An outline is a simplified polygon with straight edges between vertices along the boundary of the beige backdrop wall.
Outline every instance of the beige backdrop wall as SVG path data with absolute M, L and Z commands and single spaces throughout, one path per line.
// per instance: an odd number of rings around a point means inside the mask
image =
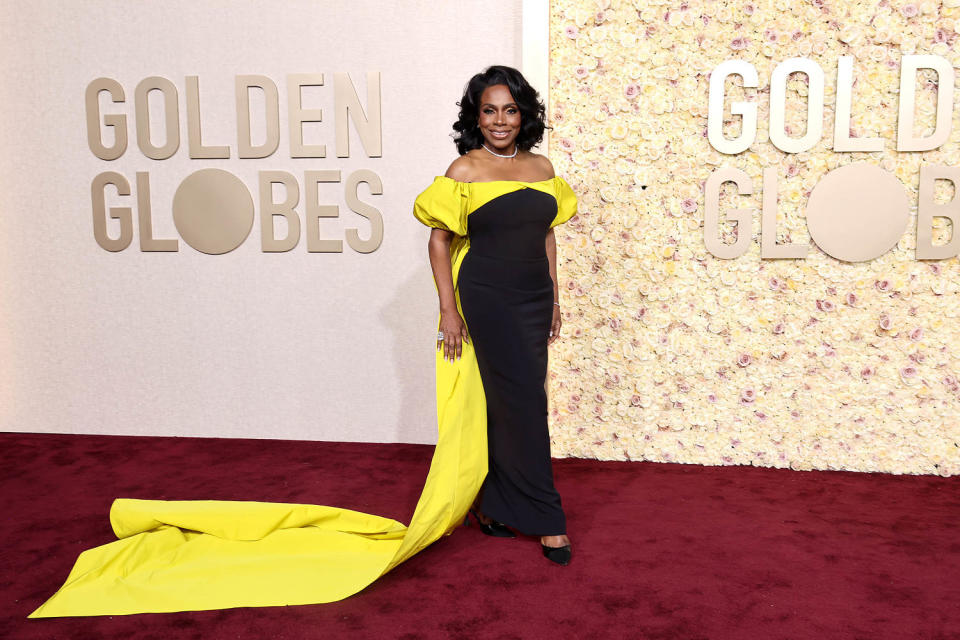
M 842 469 L 951 475 L 960 472 L 960 416 L 958 296 L 958 259 L 915 260 L 918 171 L 921 162 L 956 167 L 960 158 L 960 109 L 953 105 L 950 140 L 933 151 L 896 152 L 898 75 L 903 54 L 924 53 L 944 57 L 957 67 L 958 2 L 802 3 L 784 0 L 647 2 L 555 0 L 551 4 L 551 154 L 558 172 L 569 178 L 580 197 L 580 215 L 558 231 L 565 336 L 551 353 L 553 447 L 556 455 L 711 464 L 746 464 L 804 469 Z M 806 259 L 760 259 L 761 172 L 772 166 L 778 175 L 778 240 L 809 243 L 804 214 L 810 192 L 828 170 L 862 160 L 878 166 L 899 178 L 911 204 L 909 225 L 895 248 L 871 262 L 841 262 L 812 245 Z M 804 153 L 783 154 L 769 141 L 770 79 L 775 65 L 791 57 L 808 57 L 825 69 L 824 139 Z M 706 250 L 704 238 L 704 182 L 720 166 L 742 169 L 755 181 L 754 194 L 737 196 L 729 183 L 721 200 L 723 209 L 752 208 L 751 250 L 739 259 L 721 260 Z M 728 58 L 752 62 L 759 75 L 758 89 L 744 89 L 740 78 L 729 79 L 725 111 L 727 137 L 737 135 L 740 117 L 731 117 L 730 103 L 747 99 L 759 106 L 758 136 L 746 152 L 726 156 L 713 149 L 706 138 L 710 71 Z M 832 148 L 838 57 L 853 55 L 855 84 L 852 136 L 884 139 L 884 151 L 837 154 Z M 922 70 L 917 91 L 917 135 L 928 135 L 934 124 L 937 76 Z M 804 75 L 792 75 L 787 86 L 787 122 L 796 137 L 803 129 L 807 84 Z M 951 238 L 949 222 L 936 218 L 933 241 L 942 245 Z M 937 184 L 938 203 L 957 195 L 949 183 Z M 725 225 L 725 242 L 732 242 L 732 225 Z
M 328 440 L 434 442 L 436 437 L 433 345 L 437 308 L 426 251 L 427 230 L 410 216 L 413 199 L 456 155 L 449 135 L 465 80 L 489 63 L 520 64 L 520 2 L 484 3 L 482 20 L 468 4 L 425 2 L 183 2 L 139 3 L 99 0 L 85 3 L 3 2 L 0 6 L 0 110 L 0 429 L 8 431 L 295 438 Z M 383 242 L 374 252 L 309 253 L 304 238 L 287 253 L 263 253 L 258 216 L 246 242 L 223 256 L 200 253 L 181 240 L 176 253 L 141 252 L 136 235 L 128 249 L 112 254 L 95 243 L 91 209 L 91 182 L 101 171 L 119 171 L 134 185 L 136 171 L 149 172 L 154 233 L 158 238 L 178 238 L 170 210 L 174 193 L 184 177 L 201 168 L 222 168 L 236 175 L 257 199 L 258 171 L 287 171 L 298 178 L 303 191 L 305 171 L 370 169 L 382 179 L 383 195 L 371 195 L 362 184 L 358 196 L 383 214 Z M 132 126 L 127 153 L 113 162 L 97 159 L 87 146 L 84 104 L 85 86 L 102 75 L 117 80 L 128 100 L 105 111 L 134 115 L 134 88 L 144 78 L 157 75 L 171 80 L 179 92 L 180 149 L 168 160 L 149 160 L 137 147 Z M 279 87 L 281 144 L 272 156 L 258 160 L 238 158 L 233 78 L 242 74 L 266 75 Z M 383 157 L 368 157 L 352 124 L 349 158 L 335 157 L 333 73 L 348 71 L 364 105 L 368 71 L 381 73 Z M 326 85 L 302 90 L 304 107 L 324 109 L 324 122 L 304 125 L 305 142 L 328 145 L 326 159 L 291 159 L 287 133 L 287 74 L 324 73 Z M 198 76 L 204 144 L 230 146 L 230 160 L 191 160 L 186 146 L 186 76 Z M 347 207 L 343 183 L 320 187 L 320 204 L 339 205 L 340 218 L 321 221 L 324 236 L 343 239 L 350 226 L 367 238 L 371 226 Z M 164 140 L 161 100 L 150 97 L 155 139 Z M 123 198 L 107 190 L 108 206 L 135 206 L 135 196 Z

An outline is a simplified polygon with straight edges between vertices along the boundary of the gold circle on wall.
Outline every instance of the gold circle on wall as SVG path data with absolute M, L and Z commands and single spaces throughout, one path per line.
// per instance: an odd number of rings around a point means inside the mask
M 815 186 L 809 197 L 806 215 L 810 238 L 819 248 L 832 257 L 849 262 L 867 261 L 877 258 L 896 246 L 906 229 L 909 218 L 909 202 L 903 184 L 891 173 L 867 162 L 857 162 L 834 169 L 825 174 Z
M 176 190 L 173 200 L 173 221 L 182 239 L 194 249 L 207 254 L 222 254 L 234 250 L 244 242 L 252 229 L 254 218 L 254 205 L 252 197 L 245 184 L 233 174 L 225 170 L 210 168 L 196 171 L 185 178 Z

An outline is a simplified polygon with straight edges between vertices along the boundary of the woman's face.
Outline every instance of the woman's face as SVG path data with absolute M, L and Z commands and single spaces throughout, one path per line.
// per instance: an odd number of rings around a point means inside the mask
M 481 95 L 480 100 L 478 119 L 478 125 L 488 147 L 502 153 L 513 153 L 515 141 L 520 129 L 521 115 L 518 106 L 506 85 L 498 84 L 487 87 Z

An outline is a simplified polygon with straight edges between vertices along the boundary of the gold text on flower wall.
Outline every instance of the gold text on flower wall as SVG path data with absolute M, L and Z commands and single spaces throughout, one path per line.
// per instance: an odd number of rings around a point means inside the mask
M 894 174 L 869 162 L 856 162 L 828 171 L 810 192 L 806 210 L 807 230 L 818 247 L 834 258 L 852 262 L 873 260 L 897 245 L 909 221 L 910 203 L 902 183 Z M 901 152 L 932 151 L 947 142 L 950 136 L 953 108 L 954 70 L 949 61 L 937 55 L 904 55 L 901 64 L 896 151 Z M 824 71 L 810 58 L 796 57 L 777 64 L 770 79 L 769 141 L 788 155 L 806 152 L 821 141 L 824 107 Z M 916 258 L 927 260 L 947 259 L 960 253 L 960 168 L 940 165 L 921 165 L 919 175 Z M 731 74 L 742 77 L 744 87 L 758 87 L 757 69 L 744 60 L 726 60 L 714 69 L 710 78 L 707 139 L 717 151 L 731 155 L 742 153 L 754 144 L 758 127 L 757 104 L 745 101 L 731 103 L 730 113 L 741 117 L 741 134 L 732 139 L 723 136 L 724 83 Z M 705 183 L 704 241 L 709 252 L 720 258 L 737 258 L 749 250 L 752 209 L 732 209 L 726 215 L 736 223 L 736 241 L 728 245 L 720 237 L 719 199 L 722 183 L 733 182 L 742 195 L 753 194 L 752 178 L 737 167 L 716 168 Z M 853 56 L 838 57 L 833 152 L 881 152 L 885 146 L 882 138 L 850 137 L 850 122 L 853 99 Z M 810 247 L 799 243 L 778 244 L 776 228 L 778 178 L 776 169 L 768 167 L 762 171 L 761 258 L 805 258 Z M 935 71 L 938 80 L 934 131 L 920 137 L 914 134 L 916 75 L 921 68 Z M 803 136 L 792 137 L 786 123 L 786 86 L 791 73 L 805 73 L 809 88 L 806 99 L 806 126 Z M 953 233 L 948 243 L 933 245 L 932 232 L 934 217 L 949 218 Z M 954 196 L 948 203 L 937 203 L 934 198 L 935 180 L 946 180 L 954 185 Z

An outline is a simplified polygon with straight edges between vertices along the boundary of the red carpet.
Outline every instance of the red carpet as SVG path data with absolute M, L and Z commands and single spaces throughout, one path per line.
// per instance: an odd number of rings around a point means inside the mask
M 70 639 L 131 638 L 183 639 L 254 638 L 261 640 L 324 638 L 467 638 L 830 639 L 960 640 L 960 478 L 644 463 L 555 460 L 556 483 L 564 501 L 575 555 L 570 567 L 554 566 L 541 556 L 536 539 L 503 540 L 484 537 L 475 527 L 457 530 L 360 593 L 341 602 L 321 605 L 92 618 L 26 620 L 26 616 L 61 585 L 79 552 L 113 540 L 107 514 L 113 497 L 168 499 L 230 499 L 316 503 L 346 507 L 408 521 L 426 475 L 433 447 L 414 445 L 20 434 L 0 434 L 0 481 L 6 516 L 0 524 L 2 559 L 0 638 Z

